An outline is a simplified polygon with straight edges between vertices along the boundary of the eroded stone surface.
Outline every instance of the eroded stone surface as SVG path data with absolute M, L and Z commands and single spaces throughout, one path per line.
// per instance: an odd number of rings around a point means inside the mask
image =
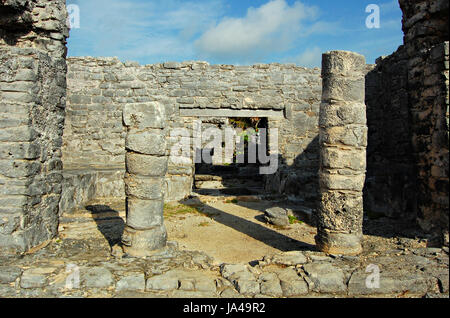
M 323 293 L 341 293 L 346 292 L 347 287 L 344 282 L 344 273 L 340 268 L 336 267 L 331 264 L 327 263 L 314 263 L 310 264 L 303 265 L 303 269 L 313 282 L 314 286 L 311 288 L 315 291 Z

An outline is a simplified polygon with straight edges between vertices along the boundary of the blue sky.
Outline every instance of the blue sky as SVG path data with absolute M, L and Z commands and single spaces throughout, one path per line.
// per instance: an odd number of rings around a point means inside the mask
M 249 65 L 257 63 L 295 63 L 301 66 L 312 67 L 320 66 L 322 53 L 331 50 L 351 50 L 365 55 L 368 63 L 373 63 L 379 56 L 392 54 L 402 43 L 401 12 L 397 0 L 347 0 L 343 1 L 323 0 L 139 0 L 67 0 L 67 4 L 76 4 L 80 10 L 80 27 L 71 30 L 68 42 L 69 56 L 115 56 L 124 61 L 136 61 L 142 64 L 150 64 L 168 61 L 187 61 L 198 60 L 207 61 L 212 64 L 226 64 Z M 380 8 L 380 29 L 367 29 L 365 22 L 368 15 L 365 11 L 367 4 L 377 4 Z

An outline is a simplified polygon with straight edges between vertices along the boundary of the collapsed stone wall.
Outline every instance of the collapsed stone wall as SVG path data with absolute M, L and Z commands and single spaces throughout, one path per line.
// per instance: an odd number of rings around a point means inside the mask
M 365 191 L 365 199 L 366 210 L 397 217 L 416 219 L 424 230 L 437 234 L 442 232 L 444 243 L 448 244 L 449 185 L 448 179 L 449 107 L 449 59 L 448 0 L 428 1 L 413 1 L 399 0 L 403 14 L 404 45 L 390 56 L 379 60 L 375 68 L 367 74 L 366 98 L 369 127 L 368 174 Z
M 317 195 L 318 148 L 316 144 L 321 87 L 320 70 L 278 64 L 245 66 L 211 65 L 205 62 L 168 63 L 142 66 L 132 62 L 123 63 L 114 58 L 100 58 L 82 57 L 68 59 L 68 99 L 66 125 L 64 135 L 63 160 L 66 168 L 77 169 L 94 168 L 98 170 L 124 169 L 125 130 L 121 119 L 123 107 L 127 103 L 158 101 L 165 105 L 169 132 L 175 128 L 188 128 L 187 138 L 193 155 L 193 123 L 203 119 L 202 130 L 209 126 L 211 122 L 222 123 L 229 117 L 269 117 L 269 128 L 279 128 L 280 170 L 270 179 L 268 190 L 299 195 L 303 193 L 309 197 Z M 165 189 L 167 202 L 179 200 L 189 195 L 192 187 L 194 168 L 193 164 L 173 164 L 169 162 Z M 168 138 L 167 153 L 182 137 Z
M 1 253 L 20 253 L 53 237 L 57 233 L 58 221 L 58 206 L 61 192 L 62 170 L 61 151 L 66 90 L 65 40 L 67 36 L 65 1 L 59 0 L 50 2 L 41 0 L 1 0 L 0 5 L 0 98 L 1 102 L 0 115 L 0 249 Z

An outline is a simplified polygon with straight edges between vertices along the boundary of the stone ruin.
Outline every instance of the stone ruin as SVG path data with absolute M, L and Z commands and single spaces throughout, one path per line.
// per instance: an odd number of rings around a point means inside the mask
M 375 65 L 367 65 L 363 56 L 352 52 L 332 51 L 324 54 L 322 69 L 309 69 L 287 64 L 275 64 L 246 66 L 210 65 L 205 62 L 168 63 L 141 66 L 133 62 L 122 62 L 115 58 L 66 57 L 67 17 L 64 0 L 0 0 L 0 184 L 0 250 L 2 254 L 22 253 L 56 236 L 60 217 L 96 197 L 127 197 L 127 221 L 122 241 L 126 252 L 134 256 L 144 256 L 166 244 L 167 237 L 162 215 L 164 202 L 180 201 L 191 194 L 195 178 L 195 164 L 173 164 L 168 158 L 171 147 L 184 138 L 193 145 L 192 136 L 170 137 L 171 129 L 183 127 L 192 130 L 194 121 L 201 120 L 202 127 L 226 127 L 230 117 L 266 117 L 268 128 L 279 128 L 278 150 L 279 167 L 276 173 L 264 176 L 262 181 L 266 192 L 289 197 L 299 204 L 316 207 L 317 249 L 332 254 L 357 254 L 361 252 L 362 216 L 367 211 L 418 222 L 423 230 L 434 235 L 439 245 L 448 245 L 449 184 L 448 180 L 449 146 L 449 62 L 448 1 L 399 1 L 403 14 L 404 44 L 390 56 L 379 58 Z

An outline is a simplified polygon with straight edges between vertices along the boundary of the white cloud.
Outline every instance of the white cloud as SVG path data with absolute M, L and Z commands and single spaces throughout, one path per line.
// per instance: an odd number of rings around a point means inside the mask
M 206 59 L 214 63 L 248 64 L 282 59 L 286 54 L 304 44 L 312 35 L 336 33 L 340 28 L 339 23 L 327 22 L 319 18 L 319 8 L 305 5 L 299 1 L 289 5 L 286 0 L 268 0 L 260 7 L 248 9 L 246 15 L 240 18 L 224 16 L 227 7 L 226 0 L 99 0 L 68 0 L 68 4 L 73 3 L 80 7 L 81 19 L 81 28 L 72 30 L 69 40 L 69 55 L 116 56 L 123 60 L 134 60 L 144 63 L 154 63 L 172 60 Z
M 167 0 L 163 1 L 155 0 L 80 0 L 71 2 L 80 6 L 81 20 L 81 28 L 72 30 L 69 40 L 69 54 L 74 55 L 87 51 L 90 55 L 99 56 L 117 56 L 122 59 L 149 60 L 161 60 L 176 59 L 180 56 L 186 56 L 193 55 L 193 37 L 212 25 L 218 18 L 223 8 L 222 0 L 213 0 L 208 2 L 177 0 Z
M 249 8 L 247 14 L 244 18 L 231 18 L 227 17 L 208 30 L 195 42 L 195 46 L 201 55 L 208 57 L 245 60 L 249 61 L 261 58 L 272 53 L 287 51 L 293 44 L 296 39 L 309 31 L 302 27 L 302 22 L 316 17 L 318 12 L 317 7 L 310 7 L 305 5 L 300 2 L 296 2 L 290 7 L 285 0 L 273 0 L 257 8 Z
M 308 48 L 301 54 L 295 57 L 285 59 L 286 63 L 287 62 L 295 63 L 300 66 L 312 68 L 315 67 L 321 67 L 322 55 L 323 51 L 318 47 L 311 47 L 313 48 Z

